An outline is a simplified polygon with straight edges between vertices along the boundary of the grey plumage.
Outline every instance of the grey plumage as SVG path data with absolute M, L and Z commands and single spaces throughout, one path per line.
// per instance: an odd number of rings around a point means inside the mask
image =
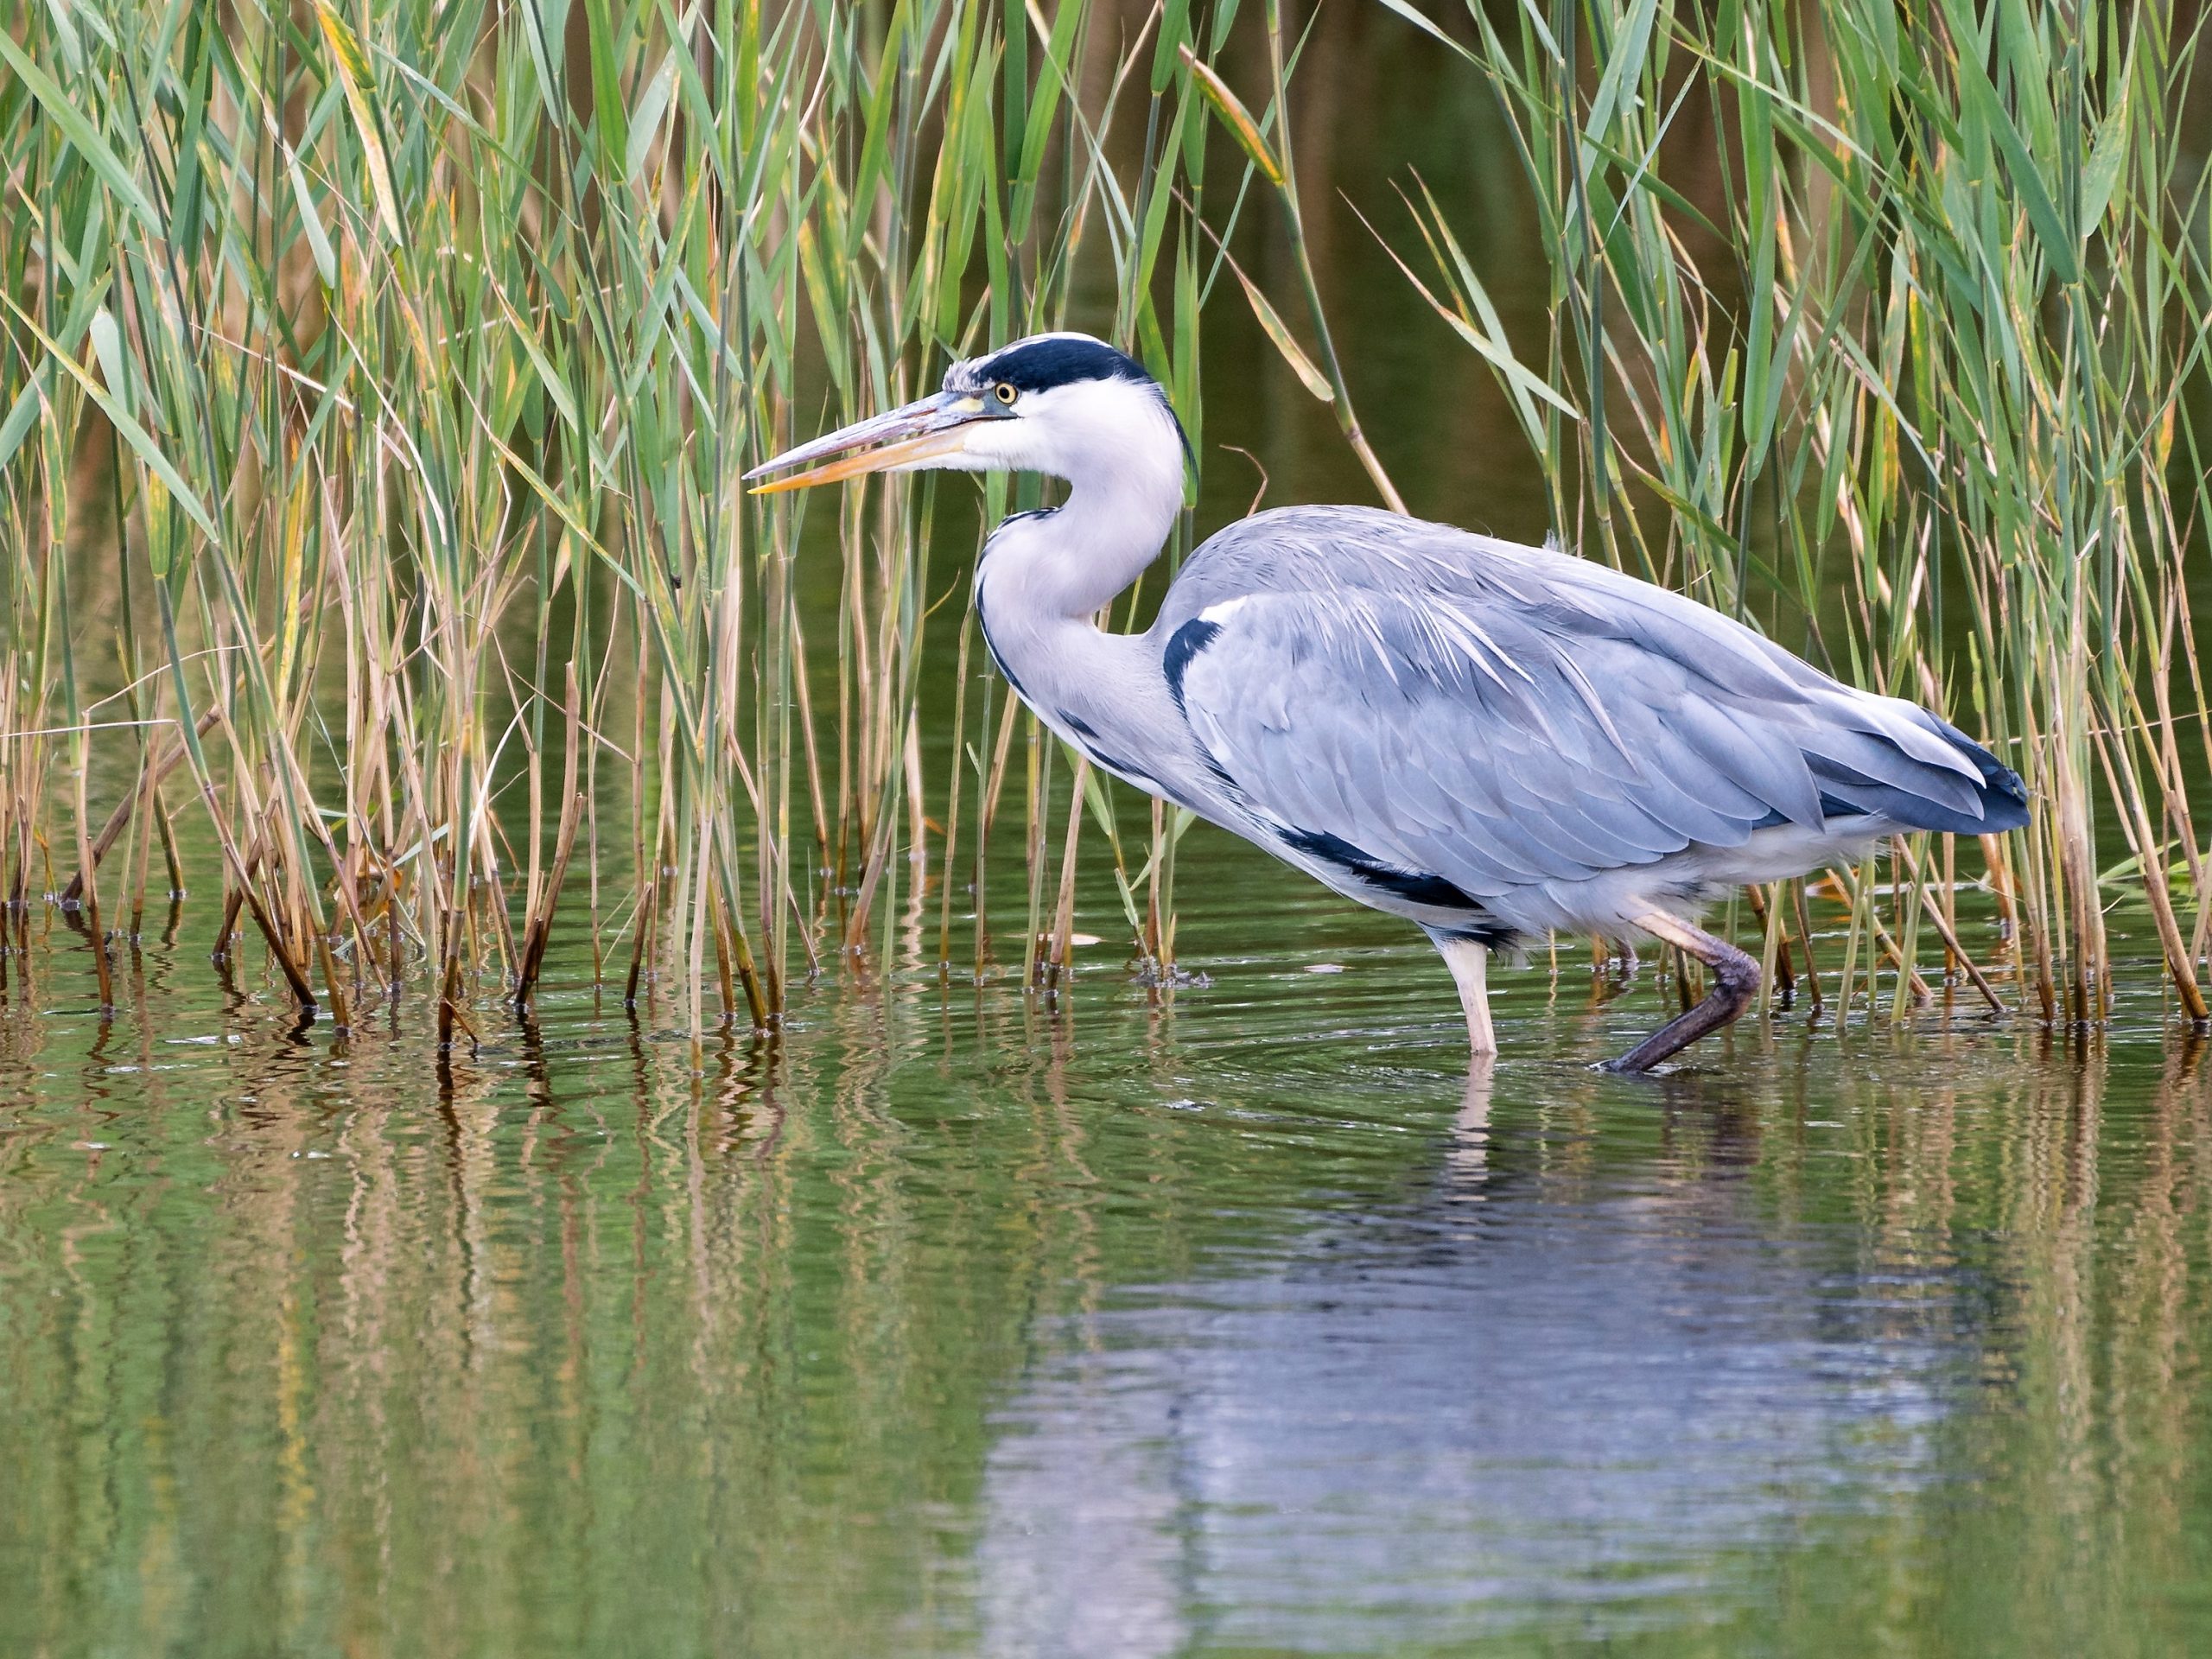
M 1092 618 L 1155 559 L 1181 506 L 1185 441 L 1165 396 L 1134 360 L 1085 335 L 1026 340 L 948 371 L 943 392 L 791 451 L 760 474 L 865 448 L 762 488 L 832 481 L 887 467 L 1042 471 L 1071 484 L 1062 507 L 1009 518 L 991 535 L 978 569 L 976 602 L 984 639 L 1011 685 L 1053 730 L 1105 769 L 1251 840 L 1352 898 L 1424 926 L 1452 969 L 1477 1054 L 1492 1051 L 1484 973 L 1489 949 L 1546 929 L 1652 935 L 1703 959 L 1715 970 L 1713 994 L 1616 1064 L 1639 1071 L 1741 1014 L 1757 984 L 1757 963 L 1690 922 L 1697 905 L 1732 885 L 1796 875 L 1900 830 L 1996 834 L 2025 822 L 2027 798 L 2017 776 L 1955 728 L 1913 704 L 1846 687 L 1738 623 L 1681 596 L 1577 558 L 1355 506 L 1297 507 L 1259 514 L 1217 533 L 1186 562 L 1146 634 L 1109 635 Z
M 1449 924 L 1446 912 L 1346 868 L 1345 847 L 1388 870 L 1446 881 L 1471 901 L 1472 925 L 1529 933 L 1560 926 L 1603 931 L 1629 923 L 1651 882 L 1613 880 L 1624 870 L 1648 870 L 1686 899 L 1769 862 L 1763 845 L 1827 836 L 1841 849 L 1902 829 L 1993 833 L 2022 823 L 2025 799 L 2014 776 L 1960 733 L 1914 705 L 1845 687 L 1739 624 L 1689 600 L 1581 560 L 1363 508 L 1307 506 L 1264 513 L 1226 528 L 1187 562 L 1147 639 L 1176 670 L 1177 702 L 1233 824 L 1370 902 L 1428 924 Z

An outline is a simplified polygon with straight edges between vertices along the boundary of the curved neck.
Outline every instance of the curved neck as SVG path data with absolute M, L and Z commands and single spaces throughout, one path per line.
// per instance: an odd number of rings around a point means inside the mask
M 1148 636 L 1110 632 L 1099 626 L 1099 613 L 1138 578 L 1162 549 L 1181 502 L 1179 465 L 1173 490 L 1139 491 L 1097 478 L 1075 481 L 1068 499 L 1055 511 L 1016 515 L 997 526 L 987 543 L 976 575 L 975 606 L 985 646 L 1016 695 L 1064 740 L 1091 753 L 1096 762 L 1128 776 L 1127 765 L 1106 755 L 1146 755 L 1145 732 L 1169 728 L 1173 714 Z
M 1164 404 L 1152 391 L 1135 421 L 1122 421 L 1053 455 L 1040 456 L 1030 465 L 1068 480 L 1071 493 L 1058 509 L 1008 518 L 994 531 L 986 544 L 977 575 L 977 589 L 996 617 L 1089 619 L 1132 583 L 1160 553 L 1183 503 L 1182 442 Z
M 1009 607 L 1052 618 L 1089 619 L 1136 581 L 1163 549 L 1180 504 L 1179 494 L 1167 502 L 1130 498 L 1130 493 L 1077 484 L 1062 506 L 1046 512 L 1017 516 L 1003 522 L 988 540 L 976 576 L 979 592 L 988 588 L 995 611 L 1002 613 Z

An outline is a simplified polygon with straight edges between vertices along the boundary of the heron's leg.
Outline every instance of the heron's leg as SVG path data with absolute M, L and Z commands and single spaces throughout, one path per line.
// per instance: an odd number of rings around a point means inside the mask
M 1714 983 L 1704 999 L 1617 1060 L 1606 1063 L 1603 1069 L 1622 1073 L 1639 1074 L 1741 1015 L 1750 1003 L 1760 982 L 1758 961 L 1726 942 L 1669 915 L 1655 912 L 1635 918 L 1635 926 L 1700 960 L 1713 971 Z
M 1467 1022 L 1471 1052 L 1478 1056 L 1492 1056 L 1497 1052 L 1495 1034 L 1487 1001 L 1486 970 L 1489 948 L 1468 936 L 1431 931 L 1430 935 L 1453 976 Z
M 1445 1153 L 1446 1163 L 1453 1179 L 1474 1186 L 1485 1180 L 1487 1146 L 1496 1064 L 1495 1056 L 1478 1054 L 1471 1056 L 1461 1108 L 1453 1122 L 1451 1147 Z

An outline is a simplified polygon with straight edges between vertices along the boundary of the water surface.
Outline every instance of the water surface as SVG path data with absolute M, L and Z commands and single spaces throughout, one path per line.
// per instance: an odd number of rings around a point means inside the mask
M 379 1010 L 348 1039 L 286 1029 L 281 995 L 251 963 L 228 996 L 207 959 L 205 906 L 126 961 L 121 1015 L 102 1029 L 85 948 L 48 912 L 0 1020 L 0 1651 L 29 1653 L 1452 1653 L 1592 1644 L 1676 1653 L 1847 1650 L 2175 1653 L 2208 1637 L 2206 1097 L 2196 1053 L 2165 1038 L 2157 985 L 2126 982 L 2120 1024 L 2078 1053 L 1958 1005 L 1847 1027 L 1783 1011 L 1644 1084 L 1586 1069 L 1665 1014 L 1671 989 L 1648 973 L 1619 991 L 1579 957 L 1499 976 L 1503 1061 L 1471 1080 L 1447 976 L 1390 924 L 1290 887 L 1264 857 L 1200 830 L 1186 841 L 1185 937 L 1209 983 L 1150 990 L 1103 944 L 1064 997 L 941 984 L 924 965 L 809 991 L 779 1044 L 690 1043 L 594 993 L 575 926 L 535 1025 L 493 1020 L 482 1052 L 440 1065 L 420 1004 Z

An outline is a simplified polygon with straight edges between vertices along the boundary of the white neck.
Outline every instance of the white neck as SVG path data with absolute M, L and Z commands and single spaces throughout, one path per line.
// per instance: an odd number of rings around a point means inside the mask
M 1090 382 L 1038 394 L 1035 412 L 1001 423 L 1012 466 L 1063 478 L 1071 486 L 1066 502 L 1050 513 L 1010 518 L 990 536 L 978 572 L 978 590 L 995 618 L 1089 618 L 1133 582 L 1161 551 L 1182 505 L 1184 469 L 1181 435 L 1156 388 L 1124 382 Z
M 1013 608 L 1055 618 L 1089 619 L 1135 582 L 1161 551 L 1180 505 L 1179 486 L 1173 500 L 1146 499 L 1126 487 L 1076 483 L 1064 505 L 1046 512 L 1011 518 L 992 533 L 976 575 L 979 592 L 988 588 L 996 612 Z

